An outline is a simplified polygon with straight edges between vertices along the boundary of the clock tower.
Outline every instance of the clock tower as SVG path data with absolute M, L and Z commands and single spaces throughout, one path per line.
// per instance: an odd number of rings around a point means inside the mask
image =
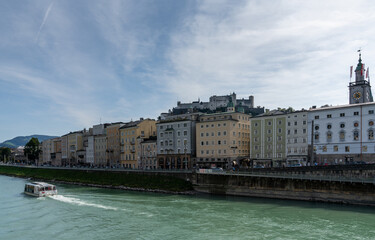
M 365 68 L 365 64 L 362 63 L 361 54 L 360 50 L 358 50 L 359 54 L 359 58 L 357 66 L 355 70 L 355 82 L 350 82 L 349 85 L 349 104 L 355 104 L 360 103 L 373 102 L 373 95 L 372 97 L 370 82 L 369 73 L 368 68 L 366 72 Z M 352 75 L 352 66 L 351 69 L 350 75 Z

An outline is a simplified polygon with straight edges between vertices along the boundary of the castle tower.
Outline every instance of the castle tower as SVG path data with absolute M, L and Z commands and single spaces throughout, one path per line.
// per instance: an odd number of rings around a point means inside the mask
M 349 104 L 355 104 L 360 103 L 373 102 L 373 100 L 370 83 L 369 73 L 368 68 L 366 72 L 365 68 L 365 64 L 362 63 L 361 54 L 360 50 L 358 50 L 359 54 L 359 58 L 357 66 L 355 70 L 355 82 L 350 82 L 349 85 Z M 352 75 L 352 72 L 349 74 Z

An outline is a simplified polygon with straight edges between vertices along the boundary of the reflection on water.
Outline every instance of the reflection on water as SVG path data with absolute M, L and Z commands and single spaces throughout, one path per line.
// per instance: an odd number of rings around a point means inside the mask
M 56 184 L 60 195 L 38 198 L 32 197 L 21 194 L 26 180 L 15 178 L 0 176 L 0 239 L 51 239 L 51 235 L 57 239 L 85 239 L 372 239 L 375 234 L 375 212 L 374 208 L 321 203 L 316 203 L 255 198 L 227 197 L 220 197 L 207 195 L 193 196 L 187 196 L 133 192 Z

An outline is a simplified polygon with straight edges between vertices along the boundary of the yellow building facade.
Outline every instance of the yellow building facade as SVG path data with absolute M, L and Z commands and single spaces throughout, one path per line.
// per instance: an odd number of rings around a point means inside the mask
M 196 128 L 196 156 L 197 154 L 196 162 L 198 167 L 215 167 L 230 168 L 238 164 L 243 160 L 248 160 L 250 151 L 250 115 L 237 112 L 224 112 L 222 113 L 208 114 L 201 116 Z
M 119 166 L 120 164 L 120 154 L 121 156 L 120 149 L 120 134 L 119 129 L 126 124 L 119 122 L 117 123 L 113 123 L 106 127 L 106 139 L 107 147 L 106 151 L 107 155 L 106 154 L 107 160 L 107 165 L 110 166 Z
M 151 136 L 156 136 L 156 121 L 152 119 L 142 119 L 142 118 L 138 121 L 130 122 L 121 127 L 119 131 L 120 133 L 121 158 L 121 163 L 120 161 L 122 167 L 134 169 L 138 169 L 141 159 L 139 159 L 140 154 L 139 152 L 141 148 L 139 146 L 141 141 L 136 140 L 140 138 L 145 139 Z
M 76 165 L 80 163 L 82 158 L 83 157 L 79 155 L 78 152 L 84 151 L 83 144 L 82 132 L 80 130 L 79 132 L 75 132 L 67 134 L 67 149 L 68 155 L 67 157 L 68 165 Z

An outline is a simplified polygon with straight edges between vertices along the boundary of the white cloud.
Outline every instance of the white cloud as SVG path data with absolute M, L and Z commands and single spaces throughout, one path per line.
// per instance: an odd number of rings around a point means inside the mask
M 179 96 L 186 102 L 203 95 L 207 98 L 213 94 L 227 94 L 234 91 L 243 96 L 254 94 L 256 103 L 271 108 L 289 106 L 300 108 L 322 103 L 337 104 L 347 104 L 346 96 L 349 66 L 357 62 L 356 49 L 360 46 L 366 49 L 368 58 L 373 47 L 368 44 L 375 36 L 369 25 L 375 20 L 372 16 L 373 7 L 364 8 L 366 2 L 350 1 L 345 2 L 329 1 L 302 2 L 298 1 L 251 1 L 241 2 L 225 1 L 218 7 L 215 1 L 203 1 L 195 16 L 186 19 L 186 27 L 173 37 L 173 44 L 170 49 L 169 56 L 174 72 L 165 76 L 165 84 L 170 92 Z
M 54 2 L 52 1 L 48 7 L 45 14 L 42 22 L 39 28 L 39 30 L 37 34 L 35 42 L 37 42 L 39 38 L 40 33 L 44 25 L 45 24 L 49 14 L 52 8 Z

